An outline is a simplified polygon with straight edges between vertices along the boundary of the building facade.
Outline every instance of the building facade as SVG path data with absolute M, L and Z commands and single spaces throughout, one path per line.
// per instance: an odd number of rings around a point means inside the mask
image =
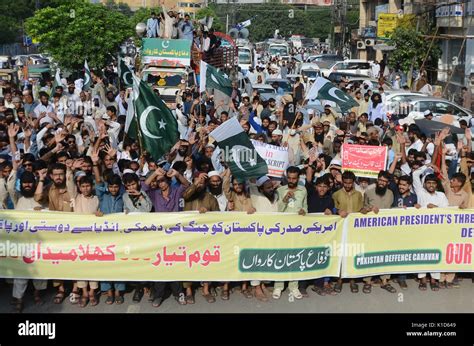
M 386 45 L 386 40 L 378 38 L 378 30 L 381 24 L 386 24 L 379 21 L 381 13 L 390 15 L 394 18 L 399 15 L 416 14 L 428 11 L 432 11 L 436 21 L 438 42 L 443 53 L 438 64 L 438 83 L 449 90 L 447 96 L 457 94 L 462 86 L 474 87 L 474 32 L 474 0 L 445 1 L 435 0 L 360 0 L 360 16 L 359 31 L 352 33 L 352 39 L 353 53 L 361 59 L 374 60 L 383 60 L 385 54 L 390 54 L 390 50 L 394 48 Z

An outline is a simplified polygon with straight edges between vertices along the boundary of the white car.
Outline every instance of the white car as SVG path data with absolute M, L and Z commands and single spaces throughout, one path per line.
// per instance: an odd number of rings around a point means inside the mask
M 348 60 L 337 62 L 331 66 L 328 70 L 320 69 L 324 76 L 328 76 L 330 73 L 335 72 L 349 73 L 363 75 L 370 77 L 371 75 L 371 66 L 370 62 L 363 60 L 354 60 L 348 59 Z
M 317 64 L 313 63 L 302 63 L 298 73 L 304 77 L 307 77 L 311 82 L 315 81 L 317 77 L 321 76 L 321 72 L 320 69 Z
M 424 118 L 424 111 L 429 110 L 433 113 L 434 117 L 440 117 L 447 114 L 451 114 L 457 122 L 463 119 L 469 124 L 473 116 L 472 112 L 448 100 L 443 99 L 434 97 L 413 97 L 409 102 L 410 111 L 408 115 L 409 118 L 417 119 Z

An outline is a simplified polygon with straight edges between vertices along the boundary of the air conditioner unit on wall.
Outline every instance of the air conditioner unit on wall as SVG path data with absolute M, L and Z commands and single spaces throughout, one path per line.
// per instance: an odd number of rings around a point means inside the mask
M 365 50 L 366 49 L 366 45 L 364 41 L 358 41 L 357 44 L 357 49 L 361 50 Z
M 375 40 L 373 39 L 365 39 L 364 42 L 366 46 L 374 46 L 375 44 Z

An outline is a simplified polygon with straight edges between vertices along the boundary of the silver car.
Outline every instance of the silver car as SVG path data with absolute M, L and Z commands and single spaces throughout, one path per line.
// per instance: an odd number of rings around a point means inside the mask
M 409 101 L 409 105 L 410 111 L 409 116 L 415 117 L 415 119 L 419 118 L 421 114 L 427 110 L 431 111 L 435 117 L 441 116 L 446 114 L 450 114 L 454 116 L 455 120 L 459 121 L 463 119 L 469 124 L 473 116 L 472 112 L 448 100 L 434 97 L 417 97 L 413 98 Z

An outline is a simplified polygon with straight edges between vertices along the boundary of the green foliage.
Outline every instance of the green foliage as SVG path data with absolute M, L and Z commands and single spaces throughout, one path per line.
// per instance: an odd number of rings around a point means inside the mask
M 61 68 L 78 69 L 82 67 L 85 59 L 87 59 L 90 67 L 95 68 L 103 67 L 111 55 L 115 56 L 121 43 L 126 39 L 134 35 L 129 19 L 120 12 L 111 10 L 100 4 L 92 4 L 88 2 L 76 1 L 54 8 L 44 8 L 36 12 L 34 16 L 26 21 L 25 26 L 28 34 L 41 43 L 43 51 L 48 52 L 58 63 Z
M 275 29 L 279 29 L 281 35 L 286 36 L 293 34 L 300 34 L 312 38 L 318 37 L 323 39 L 327 38 L 332 26 L 330 9 L 326 8 L 309 7 L 307 10 L 275 1 L 268 3 L 255 5 L 251 4 L 245 5 L 221 5 L 216 9 L 217 15 L 221 18 L 225 18 L 226 13 L 229 13 L 230 23 L 231 26 L 256 16 L 252 23 L 248 28 L 250 32 L 250 39 L 253 41 L 261 41 L 274 36 Z M 289 10 L 293 10 L 293 18 L 289 18 Z M 231 22 L 234 15 L 235 17 L 235 22 Z
M 151 18 L 151 13 L 154 12 L 158 15 L 162 12 L 161 8 L 158 7 L 154 8 L 140 8 L 135 11 L 131 17 L 130 20 L 133 30 L 137 24 L 141 22 L 146 23 L 147 19 Z
M 0 2 L 0 44 L 4 44 L 22 41 L 22 22 L 27 18 L 33 16 L 36 4 L 36 0 L 20 0 L 10 1 L 4 0 Z M 41 0 L 39 4 L 41 8 L 48 7 L 56 7 L 62 4 L 75 2 L 84 0 Z
M 414 68 L 418 69 L 420 68 L 427 53 L 429 52 L 426 65 L 428 67 L 435 67 L 441 55 L 441 50 L 436 42 L 432 45 L 431 51 L 429 48 L 432 40 L 423 38 L 422 34 L 414 28 L 410 26 L 402 26 L 396 28 L 392 34 L 388 43 L 389 45 L 393 45 L 397 48 L 390 54 L 389 63 L 392 66 L 399 66 L 403 71 L 408 72 L 410 69 L 412 63 L 414 60 Z

